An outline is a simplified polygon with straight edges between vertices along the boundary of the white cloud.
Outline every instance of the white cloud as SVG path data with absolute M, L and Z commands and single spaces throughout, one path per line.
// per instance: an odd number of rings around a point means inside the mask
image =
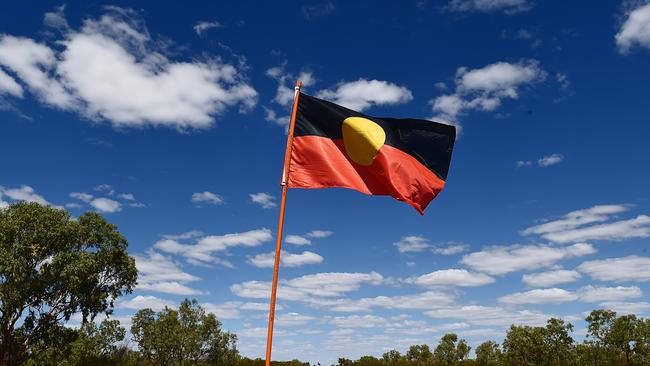
M 633 46 L 638 46 L 648 48 L 650 48 L 650 3 L 647 3 L 632 10 L 616 35 L 615 39 L 620 51 L 625 54 L 629 52 Z
M 203 203 L 215 205 L 220 205 L 224 203 L 223 199 L 220 195 L 207 191 L 202 192 L 197 192 L 192 194 L 191 201 L 195 203 Z
M 560 154 L 550 154 L 552 155 L 543 156 L 542 158 L 538 159 L 538 165 L 541 167 L 545 167 L 558 164 L 564 160 L 564 156 Z
M 574 270 L 554 270 L 531 274 L 523 274 L 522 281 L 529 286 L 534 287 L 549 287 L 554 285 L 574 282 L 580 279 L 581 277 L 580 273 Z
M 459 244 L 451 243 L 446 246 L 442 247 L 441 246 L 433 247 L 431 250 L 433 253 L 441 255 L 452 255 L 461 253 L 466 251 L 469 247 L 469 245 L 463 244 Z
M 392 244 L 396 246 L 399 253 L 420 252 L 424 251 L 432 247 L 431 246 L 426 238 L 419 236 L 409 236 L 399 239 L 401 240 Z
M 277 205 L 275 201 L 276 199 L 275 197 L 269 194 L 261 192 L 257 193 L 253 193 L 248 195 L 250 196 L 251 202 L 259 205 L 263 208 L 266 209 L 270 209 L 276 207 Z
M 550 266 L 564 259 L 592 254 L 597 251 L 592 245 L 584 243 L 580 243 L 569 246 L 560 248 L 546 245 L 525 245 L 497 246 L 489 247 L 480 251 L 471 253 L 462 257 L 460 262 L 480 272 L 484 272 L 493 275 L 499 275 L 522 270 L 531 270 Z
M 453 319 L 460 319 L 470 324 L 485 326 L 509 326 L 512 324 L 519 325 L 524 324 L 534 326 L 544 325 L 549 317 L 553 317 L 550 315 L 530 310 L 516 310 L 506 309 L 499 307 L 493 307 L 474 305 L 468 305 L 431 310 L 424 313 L 432 318 Z
M 334 88 L 321 90 L 317 93 L 317 97 L 328 100 L 354 110 L 362 111 L 376 105 L 388 105 L 401 104 L 409 102 L 413 99 L 411 91 L 405 87 L 394 84 L 386 81 L 374 80 L 368 80 L 363 78 L 356 81 L 339 83 Z
M 136 266 L 138 270 L 138 282 L 137 289 L 142 290 L 166 293 L 178 295 L 189 295 L 202 294 L 202 291 L 188 287 L 188 283 L 200 280 L 200 278 L 185 272 L 181 269 L 180 265 L 167 256 L 165 256 L 152 250 L 148 250 L 145 254 L 133 254 L 136 261 Z
M 607 309 L 615 311 L 619 315 L 633 314 L 637 315 L 647 313 L 650 309 L 650 303 L 646 302 L 620 302 L 615 301 L 611 302 L 604 302 L 599 304 L 599 308 Z
M 591 240 L 618 241 L 629 239 L 650 237 L 650 216 L 640 215 L 632 219 L 603 223 L 613 218 L 617 214 L 629 210 L 630 205 L 618 205 L 600 205 L 585 209 L 571 212 L 559 219 L 528 228 L 522 231 L 522 235 L 537 234 L 548 240 L 558 243 L 567 243 Z
M 295 301 L 303 301 L 312 297 L 337 297 L 349 292 L 355 291 L 363 284 L 372 284 L 377 285 L 383 282 L 384 278 L 378 272 L 364 273 L 329 272 L 306 275 L 289 280 L 281 280 L 278 289 L 278 298 Z M 231 292 L 240 297 L 265 299 L 269 296 L 271 288 L 271 283 L 266 281 L 249 281 L 241 283 L 235 284 L 230 287 Z
M 514 14 L 526 11 L 533 7 L 532 3 L 527 0 L 452 0 L 447 4 L 447 8 L 452 11 L 459 12 L 491 12 L 502 11 L 507 14 Z
M 94 198 L 88 203 L 98 211 L 102 213 L 113 213 L 121 211 L 122 207 L 121 203 L 117 201 L 107 198 Z
M 23 89 L 16 81 L 16 80 L 7 74 L 0 68 L 0 95 L 5 94 L 9 94 L 15 97 L 22 98 L 23 96 Z
M 300 254 L 287 252 L 288 251 L 281 251 L 281 266 L 286 267 L 297 267 L 305 265 L 322 263 L 324 259 L 323 257 L 315 253 L 309 251 L 305 251 Z M 248 260 L 248 263 L 256 267 L 265 268 L 274 266 L 275 252 L 270 252 L 268 253 L 258 254 Z
M 538 61 L 534 60 L 528 60 L 517 63 L 499 62 L 488 65 L 482 68 L 470 70 L 464 66 L 457 69 L 455 82 L 456 86 L 455 93 L 440 96 L 431 101 L 434 116 L 430 118 L 458 126 L 459 120 L 461 116 L 472 110 L 487 111 L 493 111 L 499 107 L 504 99 L 518 99 L 522 87 L 543 81 L 546 77 L 546 72 L 540 68 Z
M 242 110 L 253 108 L 257 100 L 257 93 L 247 82 L 241 70 L 216 58 L 203 61 L 182 62 L 170 60 L 160 49 L 134 11 L 109 6 L 106 14 L 99 19 L 86 19 L 79 30 L 68 30 L 63 37 L 55 41 L 56 47 L 37 43 L 31 39 L 4 35 L 0 37 L 0 64 L 13 72 L 44 103 L 61 109 L 79 112 L 82 116 L 95 120 L 108 120 L 116 127 L 166 126 L 178 129 L 207 128 L 213 126 L 215 117 L 225 112 L 228 107 L 240 106 Z
M 135 309 L 137 310 L 146 308 L 150 308 L 155 311 L 162 311 L 165 307 L 174 308 L 176 305 L 176 303 L 172 301 L 155 297 L 156 296 L 145 296 L 140 295 L 128 300 L 119 300 L 116 305 L 117 308 L 131 309 Z
M 472 287 L 481 286 L 495 282 L 493 278 L 484 274 L 470 272 L 464 269 L 449 269 L 445 270 L 439 270 L 414 278 L 412 283 L 422 286 L 436 286 L 440 285 L 447 286 L 453 286 Z
M 631 256 L 598 260 L 587 261 L 578 266 L 577 270 L 601 281 L 614 281 L 619 282 L 624 281 L 645 282 L 650 281 L 650 258 L 633 255 Z
M 524 292 L 515 293 L 500 297 L 498 301 L 503 303 L 512 304 L 554 304 L 573 301 L 578 299 L 578 297 L 575 293 L 559 288 L 550 288 L 546 289 L 536 289 Z
M 526 161 L 520 160 L 515 162 L 516 167 L 519 168 L 525 167 L 532 166 L 532 162 L 530 161 Z
M 209 29 L 218 28 L 222 27 L 222 23 L 221 25 L 218 21 L 198 21 L 193 27 L 194 31 L 200 36 Z
M 3 195 L 17 202 L 18 201 L 35 202 L 44 205 L 51 205 L 44 197 L 36 193 L 34 189 L 30 186 L 26 185 L 22 185 L 17 188 L 6 188 L 0 185 L 0 199 Z M 6 201 L 5 205 L 9 204 Z
M 273 100 L 276 103 L 284 107 L 289 107 L 293 101 L 294 97 L 294 83 L 298 80 L 302 81 L 303 87 L 308 87 L 315 84 L 315 79 L 313 75 L 310 71 L 303 71 L 296 75 L 285 71 L 286 61 L 279 66 L 269 68 L 266 72 L 266 76 L 277 81 L 278 85 L 276 94 Z M 281 124 L 288 124 L 289 122 L 288 118 Z
M 73 192 L 68 195 L 71 197 L 80 200 L 84 202 L 89 203 L 91 202 L 94 196 L 90 194 L 79 192 Z
M 325 318 L 327 322 L 340 328 L 370 328 L 383 327 L 387 325 L 388 321 L 384 318 L 379 316 L 373 315 L 352 315 L 348 316 L 327 317 Z
M 450 305 L 454 302 L 454 295 L 449 293 L 438 291 L 427 291 L 425 292 L 408 295 L 388 296 L 380 296 L 355 299 L 342 298 L 338 299 L 310 299 L 304 300 L 308 305 L 315 308 L 341 312 L 352 312 L 369 311 L 374 308 L 395 309 L 433 309 Z
M 330 236 L 334 234 L 333 233 L 332 231 L 324 230 L 313 230 L 306 234 L 307 237 L 314 238 L 325 238 Z
M 579 289 L 578 294 L 581 301 L 590 303 L 605 302 L 618 302 L 632 298 L 637 298 L 642 296 L 642 292 L 640 288 L 635 286 L 629 287 L 618 286 L 616 287 L 602 287 L 589 285 Z
M 303 245 L 307 245 L 312 244 L 310 240 L 302 236 L 296 235 L 287 235 L 285 239 L 285 242 L 289 244 L 301 246 Z
M 238 319 L 242 317 L 239 310 L 242 305 L 242 302 L 226 302 L 222 304 L 205 303 L 201 303 L 201 306 L 205 309 L 206 313 L 213 313 L 219 319 Z
M 229 262 L 214 256 L 213 253 L 219 252 L 223 252 L 230 248 L 241 246 L 248 247 L 254 247 L 259 245 L 272 239 L 271 231 L 265 228 L 239 233 L 235 233 L 218 236 L 214 235 L 201 237 L 195 240 L 196 244 L 184 244 L 172 239 L 164 239 L 155 243 L 154 247 L 162 251 L 174 254 L 185 256 L 190 263 L 198 265 L 206 265 L 219 264 L 229 267 L 233 267 Z
M 316 318 L 312 316 L 307 315 L 293 312 L 287 313 L 279 313 L 276 319 L 277 323 L 283 326 L 292 326 L 303 325 L 309 322 L 316 320 Z

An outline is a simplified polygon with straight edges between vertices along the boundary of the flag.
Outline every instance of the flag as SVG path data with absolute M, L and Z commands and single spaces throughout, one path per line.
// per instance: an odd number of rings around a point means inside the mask
M 369 195 L 387 195 L 410 204 L 422 214 L 427 206 L 439 193 L 445 185 L 456 135 L 455 127 L 426 120 L 371 117 L 327 101 L 301 93 L 298 100 L 287 184 L 289 188 L 320 188 L 337 187 L 353 189 Z

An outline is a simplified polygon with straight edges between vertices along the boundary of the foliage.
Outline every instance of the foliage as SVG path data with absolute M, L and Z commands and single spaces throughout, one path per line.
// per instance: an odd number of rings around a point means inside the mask
M 19 365 L 34 355 L 34 350 L 54 347 L 74 336 L 60 325 L 76 313 L 80 314 L 84 322 L 91 320 L 99 313 L 111 313 L 115 299 L 126 293 L 130 293 L 136 283 L 137 273 L 134 260 L 126 253 L 127 241 L 113 226 L 96 213 L 86 213 L 75 220 L 64 210 L 33 203 L 17 203 L 0 210 L 0 363 L 8 365 Z
M 235 365 L 239 357 L 236 347 L 237 336 L 233 334 L 222 330 L 221 324 L 216 318 L 214 314 L 206 314 L 204 310 L 195 299 L 191 301 L 186 299 L 180 305 L 178 310 L 167 308 L 157 313 L 150 309 L 142 309 L 135 314 L 132 321 L 131 331 L 134 340 L 138 345 L 142 358 L 152 365 L 193 365 L 205 360 L 208 364 L 219 365 Z

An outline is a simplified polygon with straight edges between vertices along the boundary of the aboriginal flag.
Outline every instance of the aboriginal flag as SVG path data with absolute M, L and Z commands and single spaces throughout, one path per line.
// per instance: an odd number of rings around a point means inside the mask
M 448 172 L 456 133 L 455 127 L 426 120 L 371 117 L 335 104 L 304 94 L 300 94 L 295 123 L 288 178 L 288 188 L 318 188 L 339 187 L 353 189 L 369 195 L 387 195 L 410 204 L 422 214 L 429 203 L 443 189 Z

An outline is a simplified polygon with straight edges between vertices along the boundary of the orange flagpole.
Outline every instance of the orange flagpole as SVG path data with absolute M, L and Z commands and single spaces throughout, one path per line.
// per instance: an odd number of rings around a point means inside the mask
M 282 177 L 281 184 L 282 188 L 278 229 L 277 234 L 273 276 L 272 285 L 269 316 L 265 366 L 270 366 L 271 360 L 272 341 L 273 335 L 274 319 L 279 271 L 281 248 L 286 202 L 287 183 L 293 140 L 293 136 L 298 104 L 302 82 L 298 80 L 295 85 L 294 100 L 289 128 Z

